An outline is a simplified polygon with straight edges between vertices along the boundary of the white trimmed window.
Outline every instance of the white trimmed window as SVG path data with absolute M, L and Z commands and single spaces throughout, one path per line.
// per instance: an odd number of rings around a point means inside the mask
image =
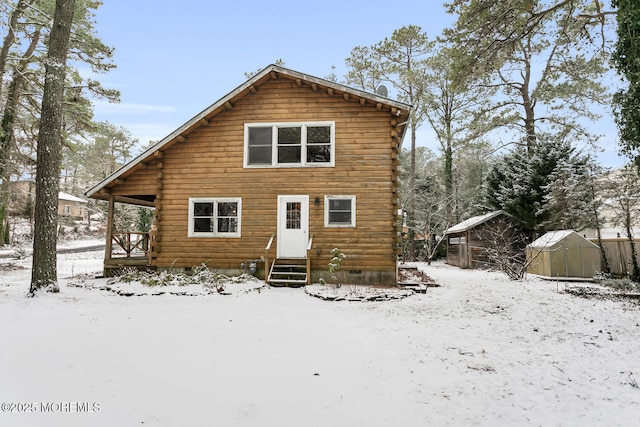
M 356 195 L 333 195 L 331 196 L 325 196 L 325 227 L 356 227 Z
M 245 124 L 245 138 L 244 167 L 321 167 L 334 166 L 335 160 L 335 122 L 307 122 L 303 123 L 263 123 Z
M 189 220 L 188 237 L 241 237 L 241 198 L 189 198 Z

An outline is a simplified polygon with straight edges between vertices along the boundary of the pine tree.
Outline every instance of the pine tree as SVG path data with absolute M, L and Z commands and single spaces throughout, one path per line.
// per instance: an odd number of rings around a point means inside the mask
M 567 193 L 560 187 L 560 181 L 568 169 L 583 171 L 585 159 L 581 156 L 575 154 L 575 149 L 566 141 L 540 137 L 535 152 L 531 156 L 526 147 L 520 146 L 503 157 L 489 172 L 486 185 L 486 202 L 491 208 L 504 210 L 520 228 L 532 238 L 561 223 L 563 204 L 571 204 L 576 202 L 558 196 Z M 581 187 L 574 187 L 572 191 L 585 191 L 581 186 L 586 185 L 586 181 L 580 180 Z M 576 210 L 572 208 L 573 216 L 577 215 Z M 566 221 L 576 219 L 572 217 Z
M 593 217 L 590 205 L 594 202 L 589 184 L 589 175 L 588 168 L 589 158 L 576 155 L 569 159 L 560 158 L 549 178 L 549 183 L 543 188 L 546 193 L 543 198 L 543 205 L 538 214 L 546 216 L 547 220 L 540 225 L 547 230 L 570 229 L 578 231 L 593 225 Z
M 603 0 L 451 0 L 444 5 L 450 13 L 457 15 L 455 27 L 445 31 L 445 36 L 456 45 L 455 55 L 451 60 L 462 76 L 468 73 L 491 77 L 491 84 L 485 86 L 499 92 L 496 97 L 487 97 L 487 101 L 502 112 L 502 124 L 507 132 L 516 131 L 511 143 L 525 143 L 530 155 L 535 150 L 540 132 L 572 133 L 576 136 L 593 141 L 597 138 L 581 125 L 584 118 L 597 119 L 596 109 L 592 108 L 593 103 L 609 105 L 609 96 L 601 78 L 608 70 L 603 28 L 605 19 L 611 12 L 604 10 Z
M 60 169 L 63 100 L 67 55 L 72 22 L 74 14 L 75 0 L 56 0 L 56 8 L 49 43 L 46 75 L 37 147 L 36 200 L 32 275 L 30 289 L 31 296 L 40 288 L 47 288 L 51 291 L 58 292 L 56 250 L 57 234 L 57 209 Z
M 364 90 L 378 89 L 373 87 L 381 82 L 390 83 L 397 92 L 399 100 L 414 106 L 409 119 L 409 124 L 411 128 L 410 175 L 404 191 L 410 194 L 407 208 L 407 222 L 409 226 L 409 239 L 413 241 L 415 226 L 415 213 L 416 207 L 415 194 L 416 182 L 415 178 L 416 164 L 416 132 L 426 118 L 424 109 L 426 90 L 427 56 L 433 48 L 433 43 L 419 26 L 409 25 L 394 31 L 391 37 L 387 38 L 371 47 L 357 47 L 352 50 L 352 56 L 345 61 L 350 69 L 347 75 L 347 83 L 358 85 Z M 414 259 L 414 246 L 410 245 L 408 256 L 410 260 Z

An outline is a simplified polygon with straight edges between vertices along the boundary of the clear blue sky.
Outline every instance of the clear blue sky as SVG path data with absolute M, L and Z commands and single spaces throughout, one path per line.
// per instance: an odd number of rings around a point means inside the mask
M 355 46 L 369 46 L 390 36 L 394 30 L 407 25 L 419 25 L 432 39 L 453 22 L 453 17 L 445 13 L 441 0 L 408 0 L 397 2 L 370 0 L 327 0 L 316 2 L 277 0 L 265 1 L 169 0 L 105 0 L 96 15 L 98 35 L 106 44 L 115 48 L 114 61 L 118 67 L 107 74 L 97 76 L 104 86 L 121 91 L 121 104 L 96 103 L 96 120 L 107 121 L 127 129 L 145 146 L 149 140 L 159 140 L 245 81 L 244 73 L 259 70 L 281 58 L 288 68 L 320 77 L 328 76 L 335 65 L 338 78 L 342 79 L 346 71 L 344 60 Z M 607 153 L 600 161 L 611 167 L 623 163 L 615 155 L 616 130 L 609 119 L 598 125 L 598 132 L 609 135 L 602 141 Z M 427 130 L 420 132 L 418 144 L 437 151 L 437 143 Z

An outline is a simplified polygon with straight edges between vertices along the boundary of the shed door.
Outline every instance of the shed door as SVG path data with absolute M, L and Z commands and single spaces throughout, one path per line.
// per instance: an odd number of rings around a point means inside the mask
M 300 196 L 278 196 L 278 215 L 277 254 L 278 258 L 305 258 L 306 252 L 308 241 L 308 207 L 309 197 L 305 195 Z

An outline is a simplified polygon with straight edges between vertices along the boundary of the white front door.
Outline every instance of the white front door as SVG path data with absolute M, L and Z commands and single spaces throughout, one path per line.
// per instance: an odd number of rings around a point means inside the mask
M 277 254 L 278 258 L 304 258 L 306 255 L 306 251 L 308 243 L 308 209 L 309 197 L 305 195 L 300 195 L 288 196 L 278 196 L 278 201 Z

